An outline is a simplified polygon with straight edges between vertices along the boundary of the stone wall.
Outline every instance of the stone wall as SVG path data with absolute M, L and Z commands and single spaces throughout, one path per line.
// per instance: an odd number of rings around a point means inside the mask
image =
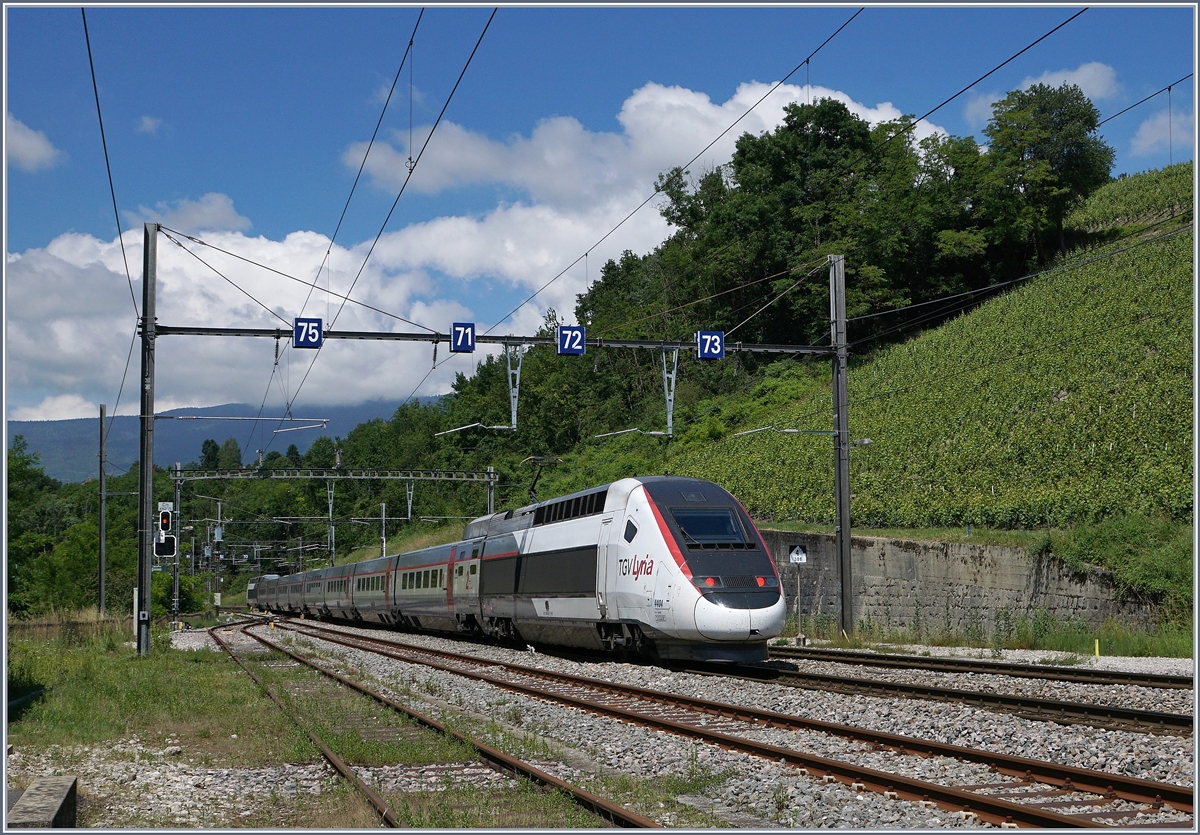
M 855 624 L 867 621 L 887 628 L 920 627 L 926 631 L 964 631 L 975 627 L 991 635 L 999 612 L 1031 618 L 1043 610 L 1057 621 L 1082 620 L 1095 630 L 1109 617 L 1131 625 L 1150 625 L 1158 614 L 1154 601 L 1121 595 L 1114 587 L 1111 573 L 1100 569 L 1077 572 L 1052 556 L 1031 557 L 1024 548 L 851 537 L 852 582 Z M 832 535 L 763 530 L 763 534 L 780 574 L 790 611 L 795 611 L 798 598 L 800 615 L 838 615 L 839 580 L 835 540 Z M 802 564 L 792 564 L 789 555 L 797 545 L 805 551 L 807 560 Z

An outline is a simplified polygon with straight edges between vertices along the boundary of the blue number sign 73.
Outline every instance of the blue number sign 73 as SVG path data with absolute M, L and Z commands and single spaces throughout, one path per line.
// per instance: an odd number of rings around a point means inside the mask
M 294 323 L 294 331 L 293 348 L 320 348 L 323 341 L 323 327 L 321 318 L 295 318 Z
M 697 335 L 697 342 L 698 358 L 702 360 L 708 360 L 723 359 L 725 354 L 724 333 L 717 331 L 699 331 Z
M 558 335 L 557 351 L 558 355 L 584 355 L 586 348 L 585 328 L 580 326 L 559 326 Z

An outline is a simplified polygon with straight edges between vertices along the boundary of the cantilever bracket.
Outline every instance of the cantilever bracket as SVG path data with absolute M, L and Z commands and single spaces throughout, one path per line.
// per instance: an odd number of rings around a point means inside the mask
M 667 350 L 662 352 L 664 392 L 666 404 L 667 424 L 666 436 L 671 439 L 673 432 L 673 409 L 677 375 L 679 348 L 671 350 L 672 360 L 671 370 L 669 375 L 667 369 Z
M 524 353 L 524 345 L 513 346 L 511 353 L 506 344 L 504 349 L 506 362 L 510 397 L 511 415 L 511 430 L 517 430 L 517 407 L 518 403 L 521 369 Z M 516 369 L 513 368 L 512 353 L 516 353 Z

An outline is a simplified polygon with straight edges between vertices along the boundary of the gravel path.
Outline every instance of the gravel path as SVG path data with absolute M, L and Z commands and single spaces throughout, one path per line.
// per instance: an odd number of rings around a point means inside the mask
M 262 800 L 272 794 L 280 798 L 315 797 L 330 789 L 340 778 L 325 761 L 265 768 L 199 768 L 183 760 L 178 744 L 157 748 L 133 737 L 102 746 L 50 747 L 27 754 L 18 748 L 7 756 L 8 779 L 18 776 L 27 779 L 68 773 L 79 777 L 80 789 L 104 808 L 92 825 L 103 828 L 114 827 L 192 828 L 197 827 L 246 826 L 262 809 Z

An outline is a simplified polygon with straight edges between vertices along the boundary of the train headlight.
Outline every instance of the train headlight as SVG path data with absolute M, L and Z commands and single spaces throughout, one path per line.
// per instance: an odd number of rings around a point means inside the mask
M 757 584 L 759 587 L 763 587 L 766 585 L 766 581 L 764 577 L 758 576 L 756 579 Z

